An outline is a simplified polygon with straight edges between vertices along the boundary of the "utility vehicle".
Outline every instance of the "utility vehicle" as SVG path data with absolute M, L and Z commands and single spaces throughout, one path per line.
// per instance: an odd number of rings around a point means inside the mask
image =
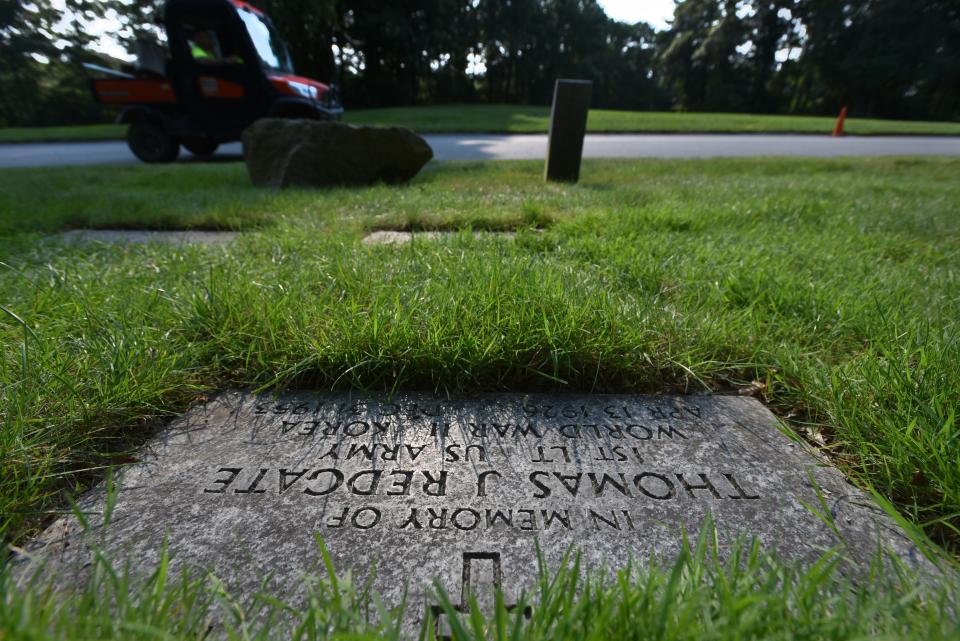
M 242 131 L 259 117 L 339 119 L 342 111 L 336 86 L 295 75 L 287 47 L 265 13 L 241 0 L 169 0 L 164 9 L 163 24 L 167 37 L 167 47 L 148 41 L 137 42 L 137 61 L 132 68 L 121 72 L 90 66 L 104 76 L 91 80 L 93 94 L 100 103 L 123 106 L 116 121 L 129 124 L 127 141 L 131 151 L 141 160 L 150 164 L 175 161 L 182 146 L 196 155 L 212 154 L 220 144 L 240 139 Z

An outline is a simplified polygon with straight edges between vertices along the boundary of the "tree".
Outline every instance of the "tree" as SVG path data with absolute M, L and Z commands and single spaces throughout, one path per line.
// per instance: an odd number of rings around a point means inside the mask
M 253 0 L 270 15 L 288 42 L 298 73 L 328 81 L 339 80 L 347 108 L 484 100 L 490 102 L 549 104 L 556 77 L 593 79 L 595 107 L 812 113 L 834 113 L 845 103 L 854 115 L 918 118 L 956 118 L 960 111 L 960 4 L 953 0 L 677 0 L 670 29 L 657 33 L 647 24 L 626 25 L 609 19 L 594 0 Z M 0 125 L 81 122 L 98 118 L 80 62 L 101 60 L 89 50 L 93 39 L 84 26 L 93 18 L 110 15 L 118 25 L 116 36 L 131 49 L 137 37 L 157 33 L 164 0 L 65 0 L 65 9 L 56 9 L 50 0 L 0 0 Z M 468 72 L 469 60 L 485 65 L 486 73 Z
M 604 51 L 597 58 L 593 92 L 593 104 L 597 107 L 623 109 L 637 109 L 660 110 L 670 107 L 669 97 L 661 88 L 656 73 L 656 33 L 652 26 L 642 22 L 632 25 L 610 21 Z
M 693 54 L 693 64 L 699 68 L 706 79 L 704 90 L 704 107 L 709 110 L 722 111 L 739 111 L 747 107 L 747 93 L 749 71 L 739 47 L 746 45 L 746 34 L 745 23 L 738 15 L 739 3 L 735 0 L 724 0 L 720 5 L 719 16 L 708 30 L 706 36 Z
M 749 61 L 751 79 L 748 103 L 750 110 L 761 113 L 777 112 L 783 99 L 775 93 L 772 82 L 779 68 L 776 57 L 778 52 L 791 43 L 793 25 L 790 10 L 794 0 L 754 0 L 750 3 L 754 14 L 746 21 L 752 45 Z
M 99 111 L 89 94 L 81 63 L 99 59 L 88 47 L 94 38 L 84 27 L 85 22 L 102 16 L 112 8 L 112 4 L 82 0 L 65 0 L 63 11 L 57 9 L 47 0 L 27 4 L 14 0 L 0 0 L 0 93 L 0 124 L 7 126 L 41 125 L 51 122 L 87 122 L 97 120 Z
M 515 102 L 528 103 L 535 99 L 534 94 L 541 92 L 530 85 L 537 80 L 547 54 L 545 50 L 549 45 L 546 40 L 549 30 L 547 23 L 548 13 L 544 6 L 547 2 L 541 3 L 536 0 L 480 0 L 477 10 L 479 49 L 485 61 L 486 73 L 483 82 L 484 95 L 489 102 Z
M 719 5 L 713 0 L 678 0 L 675 9 L 674 16 L 670 30 L 664 33 L 657 45 L 660 51 L 659 62 L 664 86 L 674 97 L 675 104 L 678 108 L 686 110 L 703 110 L 706 105 L 707 72 L 702 62 L 695 60 L 695 54 L 700 51 L 711 29 L 719 22 L 720 16 Z
M 819 96 L 814 109 L 834 112 L 842 105 L 849 105 L 851 113 L 864 116 L 946 118 L 957 117 L 960 105 L 960 11 L 957 3 L 944 0 L 862 0 L 837 3 L 826 0 L 798 0 L 794 8 L 807 31 L 801 61 L 807 72 L 816 82 L 812 88 Z
M 332 48 L 333 40 L 341 25 L 341 8 L 336 0 L 262 0 L 257 5 L 269 15 L 279 31 L 291 45 L 291 56 L 298 73 L 327 82 L 336 80 L 337 70 Z

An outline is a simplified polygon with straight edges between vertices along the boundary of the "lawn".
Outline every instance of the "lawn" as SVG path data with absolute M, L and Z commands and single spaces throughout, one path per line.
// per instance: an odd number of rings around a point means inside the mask
M 543 184 L 541 162 L 433 163 L 410 186 L 272 192 L 251 187 L 242 164 L 16 169 L 0 173 L 0 393 L 4 410 L 0 447 L 0 531 L 7 542 L 20 542 L 62 504 L 63 492 L 83 488 L 156 425 L 204 395 L 227 387 L 413 389 L 464 391 L 729 392 L 749 385 L 793 429 L 825 450 L 857 483 L 874 488 L 935 540 L 955 549 L 960 531 L 960 441 L 955 413 L 960 399 L 960 281 L 960 159 L 903 159 L 783 160 L 585 161 L 580 184 Z M 546 638 L 629 635 L 639 624 L 665 638 L 790 637 L 804 621 L 811 638 L 915 634 L 932 638 L 956 635 L 956 583 L 941 586 L 942 603 L 917 590 L 838 587 L 829 569 L 798 575 L 770 560 L 746 574 L 705 558 L 652 572 L 629 588 L 597 588 L 607 613 L 595 620 L 571 604 L 545 623 L 570 626 L 538 632 Z M 233 246 L 66 246 L 42 239 L 39 233 L 79 227 L 235 228 L 250 231 Z M 360 239 L 371 229 L 453 229 L 464 233 L 398 247 L 361 245 Z M 103 635 L 126 619 L 112 609 L 136 604 L 93 601 L 70 605 Z M 55 614 L 14 598 L 0 599 L 0 615 L 49 631 Z M 144 606 L 165 630 L 183 615 L 183 601 L 159 603 L 154 590 Z M 514 239 L 465 232 L 478 229 L 518 231 Z M 331 606 L 311 619 L 348 615 Z M 725 603 L 745 608 L 733 619 Z
M 835 124 L 836 117 L 790 116 L 719 113 L 644 112 L 592 109 L 588 118 L 588 131 L 595 133 L 774 133 L 831 134 Z M 404 126 L 422 132 L 545 133 L 549 126 L 549 107 L 501 105 L 455 105 L 404 108 L 358 110 L 346 113 L 346 121 L 359 124 Z M 919 122 L 849 118 L 846 123 L 845 132 L 852 135 L 960 135 L 960 122 Z
M 85 141 L 124 140 L 126 135 L 126 125 L 104 124 L 96 125 L 68 126 L 34 127 L 16 127 L 0 128 L 0 143 L 58 142 Z
M 632 132 L 649 133 L 790 133 L 827 135 L 833 131 L 835 117 L 792 116 L 716 113 L 644 112 L 593 109 L 588 118 L 588 131 L 596 133 Z M 422 133 L 462 132 L 469 133 L 546 133 L 549 125 L 549 107 L 506 105 L 448 105 L 438 106 L 353 110 L 345 112 L 344 120 L 349 123 L 384 126 L 404 126 Z M 124 139 L 126 128 L 119 125 L 97 125 L 93 126 L 0 129 L 0 143 Z M 849 118 L 845 130 L 849 135 L 960 135 L 960 123 L 909 121 Z

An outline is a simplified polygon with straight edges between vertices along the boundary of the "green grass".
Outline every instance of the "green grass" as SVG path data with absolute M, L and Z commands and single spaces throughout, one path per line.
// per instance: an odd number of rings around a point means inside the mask
M 831 134 L 835 123 L 835 117 L 795 116 L 713 113 L 642 112 L 593 109 L 590 113 L 587 126 L 589 132 L 692 133 L 772 133 Z M 509 105 L 444 105 L 438 106 L 353 110 L 348 110 L 343 117 L 346 123 L 385 126 L 404 126 L 422 133 L 463 132 L 490 133 L 546 133 L 549 125 L 549 107 Z M 0 143 L 85 140 L 124 139 L 126 127 L 115 125 L 96 126 L 0 129 Z M 960 123 L 887 120 L 852 118 L 847 120 L 845 132 L 852 135 L 960 135 Z
M 857 483 L 871 486 L 938 541 L 955 546 L 960 529 L 960 443 L 955 409 L 960 405 L 960 271 L 960 159 L 899 159 L 783 160 L 585 161 L 580 185 L 542 183 L 542 162 L 434 163 L 407 187 L 273 191 L 252 188 L 241 164 L 22 169 L 0 172 L 0 532 L 5 540 L 19 542 L 62 506 L 64 491 L 79 491 L 127 453 L 159 421 L 183 410 L 204 394 L 229 387 L 427 389 L 445 392 L 546 389 L 606 392 L 725 391 L 751 384 L 788 425 L 825 449 Z M 252 231 L 232 246 L 65 246 L 39 239 L 38 234 L 76 225 L 237 228 Z M 361 245 L 362 235 L 373 228 L 465 230 L 452 238 L 395 247 Z M 738 592 L 775 637 L 790 632 L 771 614 L 784 606 L 772 587 L 752 602 L 750 584 Z M 901 614 L 920 628 L 943 624 L 929 602 L 911 594 Z M 898 636 L 885 595 L 870 593 L 862 597 L 884 617 L 877 632 Z M 710 638 L 719 610 L 697 610 L 699 638 Z M 48 629 L 51 602 L 35 602 L 33 629 Z M 854 618 L 837 639 L 868 633 L 870 621 Z M 514 240 L 467 233 L 471 229 L 517 229 Z M 830 625 L 843 626 L 846 615 L 834 599 Z M 96 604 L 92 616 L 109 618 L 106 604 Z
M 877 562 L 869 574 L 869 587 L 859 586 L 837 573 L 839 555 L 829 554 L 807 569 L 787 565 L 744 541 L 720 555 L 710 543 L 710 528 L 704 526 L 700 539 L 685 544 L 673 566 L 635 564 L 611 576 L 596 572 L 581 572 L 580 559 L 576 554 L 555 570 L 541 566 L 538 582 L 509 612 L 499 592 L 491 612 L 474 607 L 466 615 L 456 611 L 442 588 L 436 595 L 455 641 L 509 641 L 630 639 L 720 641 L 735 639 L 827 639 L 838 640 L 885 639 L 955 640 L 960 634 L 958 592 L 916 581 L 908 571 Z M 166 556 L 144 583 L 99 556 L 94 560 L 89 582 L 73 595 L 52 593 L 40 585 L 16 587 L 9 572 L 0 569 L 0 633 L 3 639 L 132 640 L 225 638 L 241 640 L 398 639 L 435 640 L 435 626 L 429 616 L 418 630 L 403 628 L 403 610 L 388 611 L 347 576 L 337 576 L 324 549 L 320 548 L 328 573 L 306 578 L 303 601 L 285 601 L 288 595 L 259 594 L 245 600 L 234 595 L 211 573 L 194 577 L 169 575 Z M 528 620 L 523 615 L 527 603 L 533 606 Z
M 84 141 L 125 140 L 127 125 L 103 124 L 98 125 L 62 126 L 40 127 L 16 127 L 0 128 L 0 143 L 60 142 Z
M 715 113 L 643 112 L 592 109 L 588 118 L 588 132 L 705 133 L 778 133 L 831 134 L 835 123 L 835 117 L 792 116 Z M 360 124 L 405 126 L 421 132 L 546 133 L 549 125 L 549 107 L 502 105 L 454 105 L 442 106 L 359 110 L 347 112 L 346 121 Z M 845 132 L 852 135 L 898 135 L 903 134 L 960 135 L 960 122 L 918 122 L 852 118 L 847 120 Z

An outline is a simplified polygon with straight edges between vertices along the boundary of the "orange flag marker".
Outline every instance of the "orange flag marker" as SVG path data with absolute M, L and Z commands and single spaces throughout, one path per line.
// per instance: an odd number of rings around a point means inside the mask
M 847 106 L 843 106 L 841 109 L 832 134 L 833 137 L 839 137 L 844 135 L 844 125 L 847 114 Z

